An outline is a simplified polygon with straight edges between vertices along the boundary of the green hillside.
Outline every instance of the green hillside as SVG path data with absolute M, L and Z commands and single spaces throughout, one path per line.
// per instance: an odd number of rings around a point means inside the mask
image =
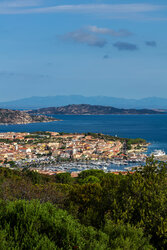
M 134 174 L 118 175 L 104 172 L 100 170 L 89 170 L 81 172 L 77 178 L 73 178 L 67 173 L 50 176 L 40 174 L 26 170 L 21 171 L 4 168 L 0 168 L 0 249 L 105 249 L 147 249 L 166 249 L 167 243 L 167 181 L 167 165 L 155 162 L 153 159 L 149 159 L 144 168 L 137 170 Z

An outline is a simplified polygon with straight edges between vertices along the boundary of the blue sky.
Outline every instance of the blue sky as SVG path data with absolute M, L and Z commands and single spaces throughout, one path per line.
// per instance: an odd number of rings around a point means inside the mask
M 130 98 L 141 98 L 151 96 L 167 97 L 167 4 L 166 0 L 136 0 L 131 1 L 125 0 L 47 0 L 0 0 L 0 84 L 1 88 L 0 95 L 0 101 L 4 101 L 33 96 L 45 96 L 79 94 L 88 96 L 95 95 L 100 95 Z

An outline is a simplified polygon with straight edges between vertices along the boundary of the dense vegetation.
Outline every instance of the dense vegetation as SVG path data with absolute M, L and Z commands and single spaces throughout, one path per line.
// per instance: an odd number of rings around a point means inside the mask
M 126 249 L 134 249 L 138 248 L 147 249 L 152 249 L 152 248 L 148 240 L 141 229 L 137 229 L 128 225 L 114 225 L 110 223 L 105 224 L 103 232 L 92 227 L 87 227 L 81 224 L 65 211 L 58 209 L 50 203 L 41 204 L 37 201 L 28 202 L 24 201 L 8 202 L 0 202 L 0 221 L 1 225 L 0 230 L 0 236 L 1 246 L 4 249 L 51 249 L 49 250 L 56 249 L 98 249 L 119 249 L 119 247 L 126 247 Z
M 22 171 L 12 170 L 0 167 L 0 249 L 130 249 L 167 249 L 167 164 L 159 163 L 150 158 L 146 163 L 145 167 L 137 171 L 133 174 L 121 175 L 116 175 L 98 170 L 89 170 L 81 172 L 77 178 L 71 178 L 70 174 L 66 173 L 60 174 L 53 176 L 47 176 L 26 170 Z
M 107 135 L 99 133 L 93 133 L 89 132 L 84 134 L 86 135 L 84 136 L 88 136 L 89 135 L 96 139 L 102 139 L 107 141 L 111 141 L 109 140 L 113 141 L 120 140 L 122 142 L 126 143 L 126 146 L 129 147 L 133 144 L 138 144 L 138 145 L 142 144 L 146 144 L 148 142 L 145 139 L 141 138 L 122 138 L 115 136 Z

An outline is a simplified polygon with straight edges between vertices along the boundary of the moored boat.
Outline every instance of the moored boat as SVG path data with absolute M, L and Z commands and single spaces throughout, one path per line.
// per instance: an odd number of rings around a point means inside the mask
M 158 157 L 166 155 L 166 153 L 162 150 L 156 150 L 152 152 L 151 155 L 151 156 Z

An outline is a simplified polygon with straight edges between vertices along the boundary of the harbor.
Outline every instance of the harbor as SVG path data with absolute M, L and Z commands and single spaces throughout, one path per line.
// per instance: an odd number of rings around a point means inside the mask
M 140 138 L 133 139 L 119 138 L 116 136 L 105 135 L 100 133 L 86 133 L 79 134 L 51 132 L 18 133 L 10 132 L 9 133 L 0 133 L 0 156 L 1 166 L 16 169 L 27 169 L 50 175 L 66 172 L 74 173 L 92 169 L 97 169 L 102 170 L 105 172 L 124 172 L 133 171 L 134 168 L 144 165 L 148 156 L 152 156 L 159 161 L 167 161 L 166 151 L 158 149 L 150 151 L 151 144 Z
M 32 165 L 26 166 L 30 169 L 44 174 L 50 174 L 50 175 L 59 173 L 68 172 L 72 173 L 75 172 L 81 172 L 85 170 L 95 169 L 98 170 L 102 170 L 105 172 L 124 172 L 133 171 L 133 167 L 134 168 L 145 164 L 144 158 L 140 160 L 131 160 L 127 161 L 123 160 L 124 161 L 118 160 L 99 161 L 81 162 L 68 162 L 56 163 L 48 165 L 46 163 L 41 165 L 42 164 L 38 164 L 34 167 Z M 25 164 L 24 167 L 25 169 Z
M 123 159 L 116 158 L 112 160 L 98 161 L 79 161 L 59 162 L 55 162 L 53 157 L 47 158 L 39 159 L 38 159 L 36 163 L 34 168 L 34 161 L 32 162 L 19 162 L 17 166 L 19 167 L 23 166 L 32 170 L 36 171 L 40 173 L 52 175 L 65 172 L 75 173 L 79 173 L 83 171 L 93 169 L 98 170 L 102 170 L 107 173 L 123 173 L 132 172 L 137 168 L 143 167 L 146 161 L 147 157 L 151 157 L 153 156 L 156 160 L 161 161 L 167 161 L 167 156 L 165 152 L 161 150 L 156 150 L 149 154 L 143 154 L 135 158 Z

